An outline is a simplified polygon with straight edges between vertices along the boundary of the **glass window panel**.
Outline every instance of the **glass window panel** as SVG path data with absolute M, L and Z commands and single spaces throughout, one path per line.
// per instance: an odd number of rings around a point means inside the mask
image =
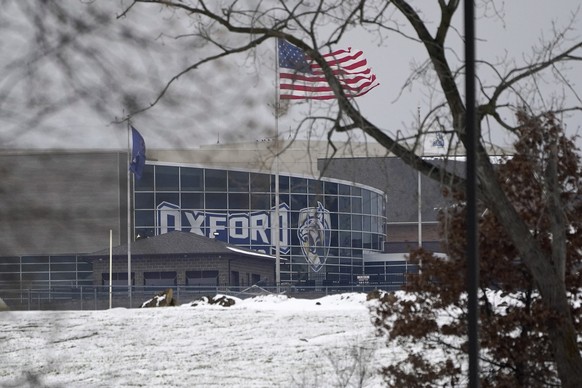
M 174 279 L 177 277 L 177 273 L 174 271 L 162 271 L 158 272 L 144 272 L 143 276 L 147 279 Z M 126 278 L 127 280 L 127 275 Z
M 372 244 L 371 249 L 378 250 L 380 249 L 380 241 L 379 237 L 381 237 L 377 234 L 372 234 Z
M 179 167 L 161 166 L 156 166 L 155 172 L 156 176 L 155 181 L 156 190 L 163 191 L 179 191 Z
M 176 191 L 176 193 L 163 193 L 157 192 L 155 196 L 156 200 L 155 202 L 157 206 L 163 202 L 168 202 L 177 205 L 179 205 L 179 195 Z
M 291 245 L 298 246 L 300 245 L 299 237 L 297 231 L 299 213 L 297 212 L 292 212 L 291 215 L 291 227 L 292 229 L 290 234 L 291 238 Z M 301 251 L 298 254 L 302 255 Z
M 176 285 L 177 279 L 176 272 L 144 272 L 144 285 L 149 286 L 157 286 L 159 287 Z
M 330 224 L 331 229 L 336 230 L 340 229 L 339 228 L 338 221 L 338 214 L 336 213 L 330 213 L 330 217 L 331 225 Z
M 181 178 L 181 186 L 182 190 L 187 191 L 204 191 L 203 178 L 203 169 L 182 167 L 180 168 Z
M 181 196 L 181 209 L 204 209 L 204 195 L 201 193 L 183 193 Z
M 323 182 L 319 180 L 309 180 L 308 183 L 308 192 L 311 194 L 319 194 L 319 195 L 323 194 Z
M 136 227 L 153 226 L 155 226 L 155 211 L 149 210 L 148 211 L 142 210 L 136 210 L 135 213 L 135 221 Z
M 0 272 L 19 272 L 20 270 L 20 264 L 0 264 Z
M 358 187 L 352 187 L 352 195 L 355 196 L 359 196 L 363 195 L 360 193 L 362 193 L 362 189 Z
M 247 193 L 241 194 L 232 194 L 232 193 L 228 195 L 229 203 L 229 209 L 241 209 L 248 210 L 249 208 L 249 194 Z
M 291 202 L 290 206 L 292 210 L 300 210 L 307 207 L 307 195 L 293 194 L 291 196 Z
M 289 177 L 287 176 L 279 176 L 279 192 L 285 193 L 289 192 L 290 183 L 289 182 Z M 272 186 L 271 190 L 273 191 L 271 192 L 276 192 L 274 187 L 275 183 L 275 176 L 272 176 L 271 180 Z
M 325 202 L 323 196 L 319 195 L 309 195 L 308 198 L 308 206 L 311 207 L 317 207 L 319 202 L 323 204 Z
M 355 213 L 361 213 L 362 211 L 362 202 L 360 197 L 352 197 L 352 212 Z
M 250 178 L 251 192 L 256 193 L 261 192 L 266 193 L 270 193 L 270 175 L 265 174 L 251 173 Z
M 351 230 L 351 215 L 349 214 L 340 213 L 339 216 L 339 229 L 344 230 Z
M 347 196 L 345 197 L 340 196 L 338 199 L 338 211 L 343 212 L 351 212 L 351 198 Z
M 209 194 L 205 194 L 206 206 L 207 209 L 218 209 L 223 210 L 227 209 L 227 194 L 225 193 L 207 193 Z
M 31 288 L 40 289 L 49 289 L 51 286 L 50 280 L 49 282 L 48 279 L 27 279 L 32 283 L 28 284 Z M 35 294 L 38 295 L 40 294 Z
M 371 217 L 369 216 L 363 216 L 363 221 L 362 230 L 365 231 L 371 231 Z
M 76 257 L 74 256 L 51 256 L 50 259 L 51 264 L 54 263 L 76 263 Z
M 245 172 L 229 171 L 228 174 L 228 190 L 231 192 L 249 192 L 249 173 Z
M 81 261 L 77 263 L 77 269 L 79 272 L 86 271 L 92 271 L 92 263 L 90 262 L 81 262 Z
M 76 270 L 76 263 L 51 263 L 50 268 L 51 271 L 64 271 L 75 272 Z
M 331 194 L 336 195 L 338 192 L 338 184 L 333 182 L 324 182 L 325 192 L 325 194 Z
M 48 271 L 46 272 L 23 272 L 22 275 L 22 280 L 25 281 L 38 281 L 49 280 L 49 273 Z
M 376 232 L 382 234 L 384 233 L 384 229 L 385 219 L 382 217 L 377 217 L 376 220 Z
M 362 216 L 360 215 L 352 215 L 352 226 L 353 230 L 357 231 L 361 231 L 362 229 Z
M 227 171 L 223 170 L 217 170 L 205 169 L 205 185 L 206 191 L 226 191 L 227 187 Z
M 251 209 L 254 210 L 266 210 L 270 209 L 270 194 L 255 194 L 254 191 L 251 197 Z
M 20 257 L 0 257 L 0 265 L 5 264 L 19 264 L 20 262 Z
M 143 171 L 141 179 L 137 180 L 137 179 L 134 180 L 135 184 L 135 191 L 152 191 L 154 188 L 154 166 L 146 164 Z
M 154 194 L 152 193 L 141 193 L 137 192 L 136 194 L 135 192 L 135 208 L 138 209 L 152 209 L 155 207 L 154 202 Z
M 339 256 L 351 256 L 351 232 L 347 231 L 341 231 L 339 236 L 340 242 L 340 246 L 341 248 L 339 252 Z
M 204 209 L 204 194 L 200 193 L 185 193 L 180 196 L 181 200 L 182 198 L 181 207 L 183 209 Z
M 52 282 L 53 281 L 61 281 L 65 280 L 74 281 L 76 280 L 76 273 L 74 272 L 52 272 L 50 277 Z
M 19 282 L 20 280 L 20 275 L 17 271 L 17 273 L 0 273 L 0 282 Z
M 336 230 L 332 230 L 331 233 L 331 247 L 336 247 L 340 244 L 338 243 L 339 237 L 339 232 Z M 332 255 L 337 256 L 337 251 Z
M 324 205 L 327 210 L 331 212 L 337 212 L 338 210 L 338 198 L 335 196 L 326 196 L 325 199 L 325 203 Z
M 49 260 L 49 256 L 23 256 L 22 259 L 22 264 L 44 263 L 48 264 Z
M 379 194 L 375 193 L 371 193 L 371 212 L 369 212 L 373 215 L 377 215 L 379 207 L 378 206 L 379 202 L 378 200 Z
M 362 190 L 362 197 L 363 211 L 361 211 L 365 214 L 370 214 L 371 210 L 371 195 L 370 191 L 366 190 Z
M 363 240 L 362 239 L 363 248 L 370 249 L 371 249 L 372 245 L 372 235 L 369 233 L 364 233 L 362 234 Z
M 279 201 L 280 205 L 283 204 L 287 204 L 288 206 L 290 201 L 289 194 L 280 194 L 279 197 Z M 273 198 L 272 206 L 273 208 L 276 204 L 275 203 L 275 197 L 273 194 Z
M 303 178 L 291 177 L 291 192 L 294 193 L 306 193 L 307 191 L 307 180 Z
M 338 187 L 338 194 L 340 195 L 344 195 L 349 196 L 350 194 L 350 186 L 342 184 L 339 184 Z

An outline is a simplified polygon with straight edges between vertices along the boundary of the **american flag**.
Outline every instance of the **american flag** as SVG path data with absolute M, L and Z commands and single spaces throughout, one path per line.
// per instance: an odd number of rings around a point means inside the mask
M 313 61 L 299 48 L 280 38 L 278 42 L 280 99 L 315 99 L 324 100 L 336 98 L 320 66 Z M 357 97 L 365 94 L 378 85 L 376 77 L 368 66 L 362 51 L 338 50 L 322 56 L 331 68 L 333 73 L 338 79 L 346 96 L 351 97 Z

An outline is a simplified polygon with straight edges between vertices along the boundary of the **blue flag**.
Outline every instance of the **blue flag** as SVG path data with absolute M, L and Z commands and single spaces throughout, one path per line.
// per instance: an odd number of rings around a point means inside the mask
M 139 132 L 131 125 L 132 135 L 132 151 L 131 160 L 129 168 L 130 171 L 133 172 L 137 180 L 141 179 L 143 172 L 145 164 L 146 158 L 146 149 L 145 142 L 143 138 Z

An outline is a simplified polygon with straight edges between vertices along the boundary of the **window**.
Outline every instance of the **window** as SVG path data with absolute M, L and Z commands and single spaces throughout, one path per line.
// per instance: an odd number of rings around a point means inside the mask
M 251 208 L 254 210 L 266 210 L 270 209 L 270 194 L 257 194 L 253 193 L 251 196 Z
M 225 193 L 208 193 L 205 195 L 206 203 L 206 208 L 209 209 L 214 209 L 225 210 L 227 207 L 227 194 Z
M 230 282 L 232 287 L 233 286 L 238 287 L 240 284 L 240 273 L 237 271 L 231 271 Z
M 301 178 L 291 177 L 291 189 L 292 193 L 306 193 L 307 191 L 307 182 L 305 179 Z
M 229 199 L 229 209 L 241 210 L 247 210 L 249 207 L 249 194 L 247 193 L 230 193 L 228 197 Z
M 290 183 L 289 181 L 289 177 L 287 176 L 279 176 L 279 192 L 281 193 L 285 193 L 289 192 Z M 271 181 L 272 185 L 271 190 L 274 194 L 275 190 L 275 176 L 273 176 Z
M 219 272 L 216 270 L 209 270 L 203 271 L 197 270 L 199 271 L 186 271 L 186 283 L 188 286 L 199 287 L 216 287 L 218 284 L 218 278 Z
M 310 194 L 315 194 L 319 195 L 323 194 L 323 182 L 318 180 L 309 180 L 308 183 L 308 190 Z
M 128 281 L 127 272 L 121 272 L 119 273 L 112 273 L 112 286 L 125 286 L 127 289 Z M 102 285 L 109 286 L 109 273 L 102 273 Z M 135 281 L 135 275 L 136 274 L 132 273 L 132 285 L 134 285 Z
M 249 173 L 245 172 L 229 171 L 228 174 L 228 186 L 229 186 L 228 190 L 231 192 L 249 192 Z
M 154 186 L 154 166 L 146 164 L 141 178 L 140 180 L 134 180 L 135 184 L 135 191 L 149 191 L 153 190 Z
M 154 219 L 155 213 L 150 210 L 138 210 L 136 211 L 135 212 L 135 218 L 136 228 L 139 227 L 151 227 L 155 226 L 155 221 Z
M 227 188 L 227 171 L 223 170 L 216 170 L 206 169 L 205 172 L 205 187 L 206 191 L 218 191 L 225 192 Z
M 178 205 L 179 203 L 179 196 L 177 192 L 169 192 L 165 193 L 161 192 L 157 192 L 156 195 L 156 204 L 159 204 L 165 201 L 174 204 Z
M 155 207 L 154 202 L 154 194 L 152 193 L 141 193 L 137 192 L 135 195 L 135 208 L 138 209 L 152 209 Z
M 177 167 L 161 166 L 157 166 L 155 172 L 156 170 L 156 178 L 155 182 L 156 190 L 163 191 L 175 191 L 179 190 L 179 170 Z
M 339 189 L 338 191 L 340 195 L 350 196 L 350 186 L 342 184 L 339 184 Z
M 204 209 L 204 197 L 202 193 L 185 193 L 181 195 L 181 209 Z
M 325 182 L 325 194 L 331 194 L 336 195 L 338 192 L 338 185 L 337 183 L 329 182 Z
M 174 271 L 169 271 L 165 272 L 144 272 L 144 286 L 163 287 L 171 287 L 177 285 L 177 273 Z
M 270 176 L 266 174 L 250 173 L 250 179 L 251 191 L 253 194 L 258 192 L 269 193 L 270 191 Z
M 203 170 L 194 168 L 181 168 L 181 186 L 182 190 L 187 191 L 204 191 L 203 178 Z

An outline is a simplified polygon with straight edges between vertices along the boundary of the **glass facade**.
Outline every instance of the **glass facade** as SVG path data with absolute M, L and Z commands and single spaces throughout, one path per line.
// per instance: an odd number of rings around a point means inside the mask
M 262 173 L 158 164 L 147 164 L 141 180 L 134 182 L 134 222 L 136 235 L 151 236 L 179 230 L 192 232 L 242 247 L 274 255 L 278 245 L 281 257 L 281 283 L 324 285 L 344 285 L 356 283 L 356 276 L 363 274 L 363 250 L 381 251 L 384 242 L 385 196 L 380 190 L 336 180 L 318 180 L 279 174 L 279 207 L 276 200 L 275 175 Z
M 54 289 L 92 285 L 92 264 L 82 258 L 75 256 L 64 255 L 62 256 L 32 256 L 4 257 L 0 258 L 0 288 L 9 289 L 17 289 L 21 288 L 36 289 Z

